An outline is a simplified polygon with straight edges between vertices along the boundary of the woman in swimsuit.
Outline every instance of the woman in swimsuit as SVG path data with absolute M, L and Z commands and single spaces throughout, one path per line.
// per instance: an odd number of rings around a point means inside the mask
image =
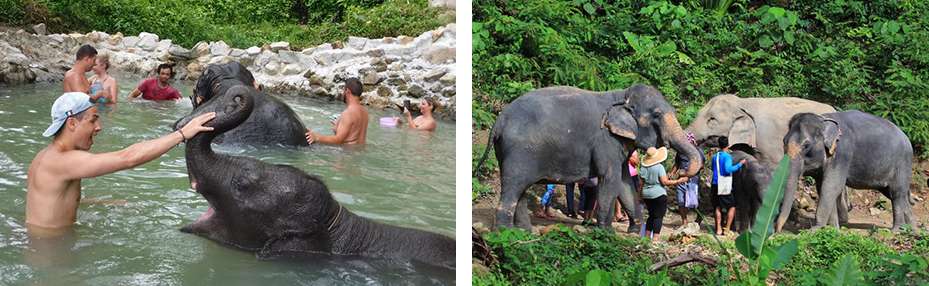
M 91 83 L 91 87 L 90 94 L 95 94 L 99 91 L 102 90 L 106 91 L 106 96 L 98 100 L 97 103 L 115 104 L 117 101 L 117 94 L 118 92 L 116 80 L 108 74 L 108 68 L 110 67 L 109 56 L 105 54 L 97 55 L 95 64 L 92 69 L 95 74 L 89 80 Z

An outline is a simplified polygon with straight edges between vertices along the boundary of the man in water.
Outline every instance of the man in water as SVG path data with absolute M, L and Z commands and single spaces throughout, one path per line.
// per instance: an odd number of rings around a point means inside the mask
M 96 63 L 97 50 L 89 45 L 83 45 L 78 50 L 76 54 L 76 60 L 72 68 L 65 73 L 63 84 L 63 92 L 75 92 L 90 93 L 91 88 L 91 84 L 88 80 L 85 75 L 86 72 L 90 72 Z M 106 91 L 100 90 L 90 96 L 95 101 L 100 98 L 106 96 Z
M 175 146 L 200 132 L 212 130 L 212 127 L 204 127 L 203 124 L 215 117 L 215 113 L 208 113 L 195 118 L 182 128 L 159 138 L 134 144 L 122 150 L 98 154 L 89 152 L 95 135 L 102 129 L 96 106 L 90 102 L 90 96 L 80 92 L 71 92 L 62 94 L 54 103 L 51 110 L 52 123 L 42 135 L 46 137 L 54 136 L 52 142 L 37 154 L 31 163 L 27 175 L 26 222 L 29 229 L 60 229 L 74 224 L 81 195 L 81 179 L 95 177 L 138 166 L 159 157 Z
M 335 122 L 334 135 L 326 135 L 318 134 L 307 128 L 306 136 L 307 142 L 310 144 L 317 142 L 324 144 L 337 145 L 365 144 L 366 133 L 368 122 L 368 111 L 360 104 L 360 96 L 362 92 L 362 83 L 356 78 L 349 78 L 346 81 L 343 91 L 344 102 L 348 105 Z
M 435 131 L 437 125 L 432 113 L 435 109 L 435 105 L 436 103 L 432 97 L 428 97 L 420 101 L 419 108 L 422 114 L 414 119 L 413 120 L 409 110 L 404 107 L 404 114 L 407 120 L 409 127 L 419 130 L 430 131 Z
M 136 98 L 141 94 L 143 99 L 159 101 L 162 100 L 179 100 L 181 97 L 180 93 L 170 85 L 168 81 L 174 76 L 173 68 L 173 64 L 164 63 L 159 65 L 157 68 L 158 75 L 159 76 L 143 80 L 129 95 L 130 99 Z

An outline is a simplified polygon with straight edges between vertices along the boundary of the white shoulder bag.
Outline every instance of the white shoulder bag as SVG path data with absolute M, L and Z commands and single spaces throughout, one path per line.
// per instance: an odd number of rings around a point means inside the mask
M 717 153 L 716 160 L 716 165 L 718 177 L 717 184 L 718 188 L 717 195 L 727 195 L 731 194 L 732 188 L 732 176 L 722 176 L 722 170 L 719 159 L 720 156 Z

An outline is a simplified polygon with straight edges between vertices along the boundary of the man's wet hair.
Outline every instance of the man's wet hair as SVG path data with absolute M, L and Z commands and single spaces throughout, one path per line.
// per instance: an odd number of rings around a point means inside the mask
M 90 45 L 85 44 L 79 48 L 76 54 L 76 60 L 81 60 L 88 57 L 93 57 L 97 55 L 98 53 L 96 49 Z
M 163 69 L 167 68 L 171 70 L 171 74 L 170 77 L 173 78 L 175 74 L 175 73 L 173 69 L 174 65 L 174 63 L 162 63 L 157 66 L 155 74 L 157 75 L 161 73 L 159 72 Z
M 345 80 L 345 88 L 349 89 L 353 96 L 360 96 L 363 91 L 362 84 L 358 78 L 354 77 Z
M 728 137 L 724 136 L 720 136 L 722 137 L 719 137 L 717 141 L 718 141 L 719 148 L 723 149 L 728 147 L 729 146 L 729 142 Z

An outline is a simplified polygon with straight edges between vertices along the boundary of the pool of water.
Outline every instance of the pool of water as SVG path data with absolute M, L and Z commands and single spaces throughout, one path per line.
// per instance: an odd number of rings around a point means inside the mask
M 206 201 L 189 188 L 183 147 L 176 147 L 161 157 L 136 168 L 82 181 L 83 197 L 74 231 L 56 241 L 30 241 L 24 225 L 27 169 L 35 154 L 49 144 L 50 139 L 40 136 L 50 122 L 49 108 L 60 93 L 60 84 L 0 86 L 0 285 L 21 284 L 59 285 L 235 285 L 402 284 L 453 284 L 454 272 L 414 264 L 353 257 L 322 256 L 297 261 L 289 260 L 261 261 L 252 254 L 224 247 L 204 238 L 180 232 L 179 228 L 192 222 L 207 209 Z M 288 164 L 321 177 L 339 202 L 357 214 L 377 221 L 454 236 L 454 123 L 440 121 L 436 133 L 381 127 L 378 122 L 379 117 L 399 115 L 396 110 L 371 110 L 366 149 L 362 150 L 344 150 L 338 147 L 316 145 L 298 149 L 238 147 L 218 149 L 222 152 L 253 157 L 269 163 Z M 126 101 L 126 96 L 139 79 L 121 79 L 120 104 L 101 110 L 103 129 L 95 138 L 91 152 L 116 151 L 139 141 L 156 138 L 171 131 L 169 125 L 192 110 L 189 100 L 170 102 Z M 280 95 L 296 112 L 306 126 L 320 132 L 331 132 L 329 116 L 339 113 L 345 106 L 340 102 L 292 95 Z M 185 97 L 190 94 L 192 82 L 174 82 Z

